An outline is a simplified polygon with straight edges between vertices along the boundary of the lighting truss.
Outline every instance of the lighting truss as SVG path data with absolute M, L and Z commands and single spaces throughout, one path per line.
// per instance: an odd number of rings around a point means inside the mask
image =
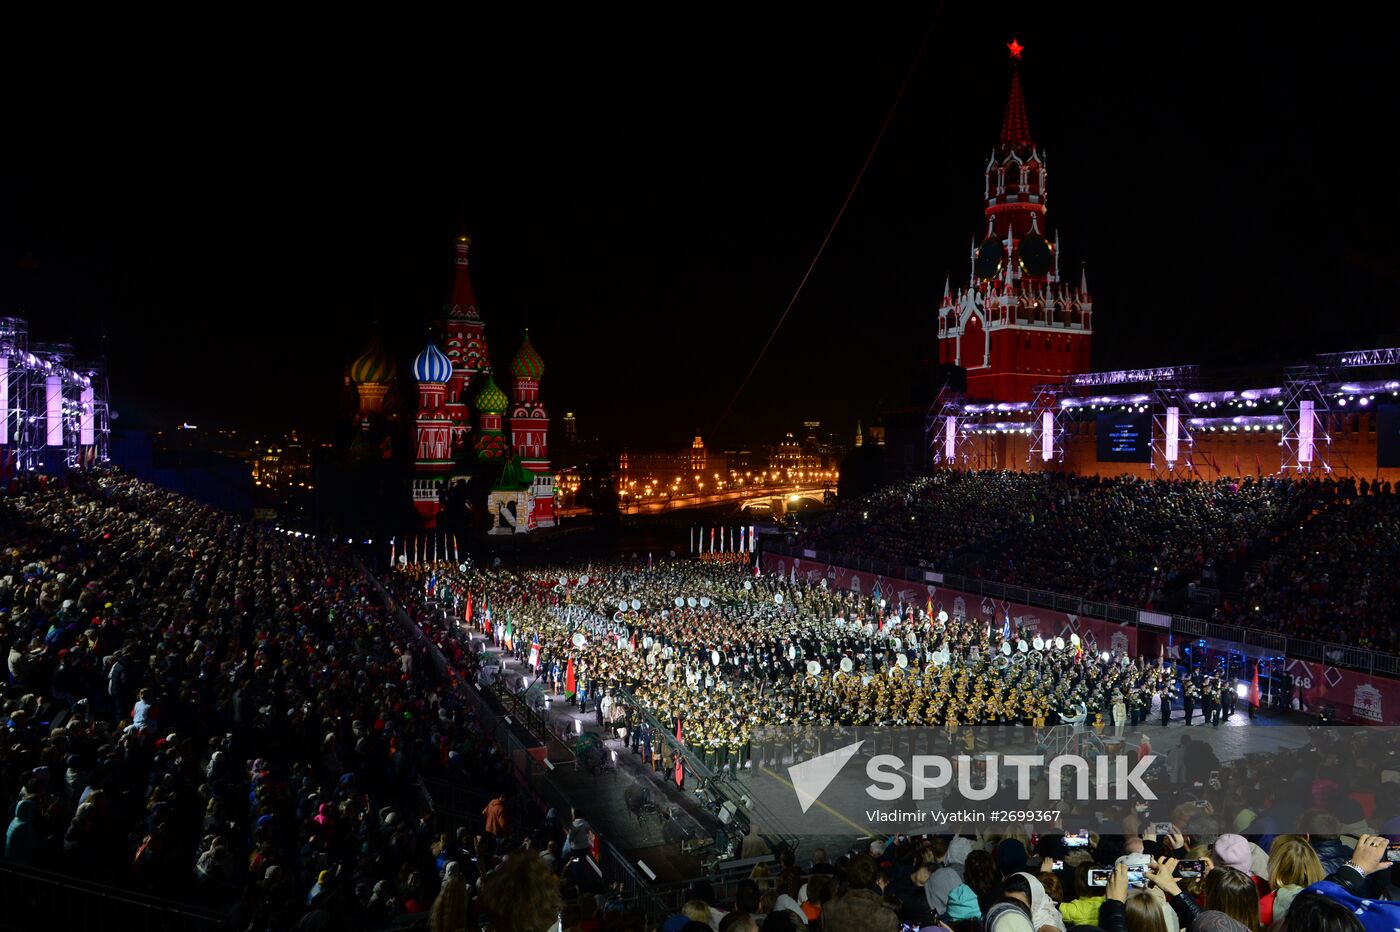
M 1191 365 L 1082 373 L 1068 376 L 1064 384 L 1071 388 L 1089 388 L 1109 386 L 1177 381 L 1194 382 L 1199 376 L 1199 366 Z
M 1065 456 L 1065 430 L 1063 419 L 1068 416 L 1068 408 L 1061 404 L 1061 400 L 1074 394 L 1067 384 L 1042 384 L 1034 387 L 1035 396 L 1031 404 L 1031 441 L 1028 446 L 1027 465 L 1034 469 L 1048 469 L 1053 464 L 1063 464 Z
M 926 435 L 928 443 L 928 461 L 934 468 L 965 469 L 990 468 L 993 464 L 984 463 L 983 451 L 973 440 L 967 428 L 967 417 L 964 409 L 967 396 L 958 393 L 941 394 L 930 408 L 926 418 Z
M 1280 471 L 1285 474 L 1331 473 L 1329 456 L 1331 444 L 1330 428 L 1331 412 L 1324 389 L 1326 379 L 1325 372 L 1315 365 L 1292 367 L 1286 372 L 1284 386 L 1284 427 L 1280 444 L 1282 450 Z
M 1400 365 L 1400 347 L 1394 347 L 1323 354 L 1318 354 L 1316 366 L 1320 369 L 1329 369 L 1367 367 L 1392 366 Z
M 1195 470 L 1195 442 L 1190 422 L 1196 416 L 1192 397 L 1199 368 L 1192 366 L 1179 366 L 1161 370 L 1165 375 L 1152 383 L 1151 400 L 1153 426 L 1151 442 L 1152 455 L 1151 470 L 1165 478 L 1189 477 Z M 1174 444 L 1169 433 L 1174 430 L 1176 434 Z

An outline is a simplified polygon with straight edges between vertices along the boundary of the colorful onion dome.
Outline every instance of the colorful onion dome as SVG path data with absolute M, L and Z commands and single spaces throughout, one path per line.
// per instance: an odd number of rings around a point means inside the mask
M 508 408 L 508 400 L 504 393 L 498 388 L 489 372 L 487 372 L 482 389 L 475 397 L 474 405 L 479 413 L 486 414 L 501 414 Z
M 538 381 L 544 373 L 544 365 L 540 356 L 531 343 L 527 329 L 522 343 L 512 363 L 512 373 L 518 379 L 528 379 Z
M 449 381 L 452 376 L 452 364 L 445 354 L 430 340 L 414 361 L 412 369 L 415 380 L 420 383 L 429 382 L 444 383 Z
M 385 349 L 379 338 L 375 337 L 370 342 L 365 352 L 352 363 L 350 370 L 351 379 L 357 384 L 390 382 L 397 375 L 397 366 L 393 358 Z

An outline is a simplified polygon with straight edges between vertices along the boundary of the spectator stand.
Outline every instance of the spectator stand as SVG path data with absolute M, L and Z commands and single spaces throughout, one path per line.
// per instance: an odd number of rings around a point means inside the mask
M 599 798 L 581 799 L 588 787 L 572 766 L 573 752 L 546 726 L 548 744 L 540 744 L 536 726 L 510 712 L 527 706 L 505 688 L 506 675 L 484 689 L 477 684 L 470 665 L 450 670 L 456 691 L 476 712 L 495 752 L 506 762 L 517 790 L 513 798 L 507 798 L 508 825 L 539 825 L 551 809 L 562 816 L 579 808 L 585 801 L 596 807 Z M 658 922 L 668 914 L 667 903 L 656 895 L 653 878 L 647 877 L 638 862 L 608 837 L 608 824 L 590 819 L 595 827 L 596 847 L 563 871 L 564 890 L 602 894 L 634 905 Z M 396 601 L 379 579 L 372 577 L 379 592 L 393 604 L 400 623 L 412 626 L 419 637 L 429 642 L 431 655 L 450 669 L 451 663 L 441 649 L 442 638 L 465 639 L 462 655 L 466 661 L 479 656 L 481 641 L 466 634 L 460 627 L 449 625 L 441 609 L 422 600 L 430 611 L 418 612 L 419 622 L 404 610 L 404 600 L 417 597 L 417 588 L 401 593 Z M 465 825 L 470 828 L 481 822 L 478 794 L 471 788 L 429 780 L 422 784 L 434 810 L 434 818 L 446 826 Z M 610 786 L 603 795 L 616 801 L 622 795 Z M 420 626 L 430 619 L 440 628 L 428 633 Z M 502 695 L 508 696 L 513 704 L 502 702 Z

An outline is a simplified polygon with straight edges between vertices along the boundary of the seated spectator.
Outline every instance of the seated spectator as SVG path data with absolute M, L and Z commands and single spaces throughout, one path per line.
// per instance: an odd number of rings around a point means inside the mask
M 878 868 L 874 859 L 865 853 L 852 858 L 846 867 L 847 892 L 824 905 L 822 913 L 823 932 L 896 932 L 899 926 L 898 912 L 887 904 L 875 886 Z
M 1282 891 L 1289 891 L 1293 894 L 1324 879 L 1326 872 L 1316 854 L 1306 839 L 1299 835 L 1282 835 L 1275 838 L 1269 852 L 1269 884 L 1271 889 L 1260 900 L 1260 912 L 1261 924 L 1265 927 L 1271 926 L 1274 921 L 1274 906 L 1276 898 Z

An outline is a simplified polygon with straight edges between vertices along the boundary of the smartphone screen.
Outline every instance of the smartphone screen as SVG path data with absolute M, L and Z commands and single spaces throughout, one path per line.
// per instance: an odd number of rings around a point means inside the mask
M 1168 836 L 1174 834 L 1175 830 L 1174 824 L 1169 822 L 1157 822 L 1152 824 L 1152 831 L 1159 836 Z
M 1199 879 L 1205 874 L 1205 861 L 1200 859 L 1195 860 L 1183 860 L 1178 862 L 1174 874 L 1177 877 L 1183 879 Z
M 1059 871 L 1064 869 L 1064 862 L 1061 860 L 1054 860 L 1052 863 L 1052 870 Z
M 1127 868 L 1127 876 L 1129 885 L 1133 887 L 1144 887 L 1146 883 L 1146 867 L 1142 866 L 1131 866 Z
M 1088 884 L 1092 887 L 1106 887 L 1112 875 L 1112 870 L 1103 868 L 1091 868 L 1088 873 Z
M 1066 848 L 1076 848 L 1087 847 L 1089 844 L 1089 832 L 1085 830 L 1072 833 L 1066 833 L 1063 837 L 1063 842 Z
M 1385 859 L 1388 863 L 1400 863 L 1400 843 L 1388 844 Z

